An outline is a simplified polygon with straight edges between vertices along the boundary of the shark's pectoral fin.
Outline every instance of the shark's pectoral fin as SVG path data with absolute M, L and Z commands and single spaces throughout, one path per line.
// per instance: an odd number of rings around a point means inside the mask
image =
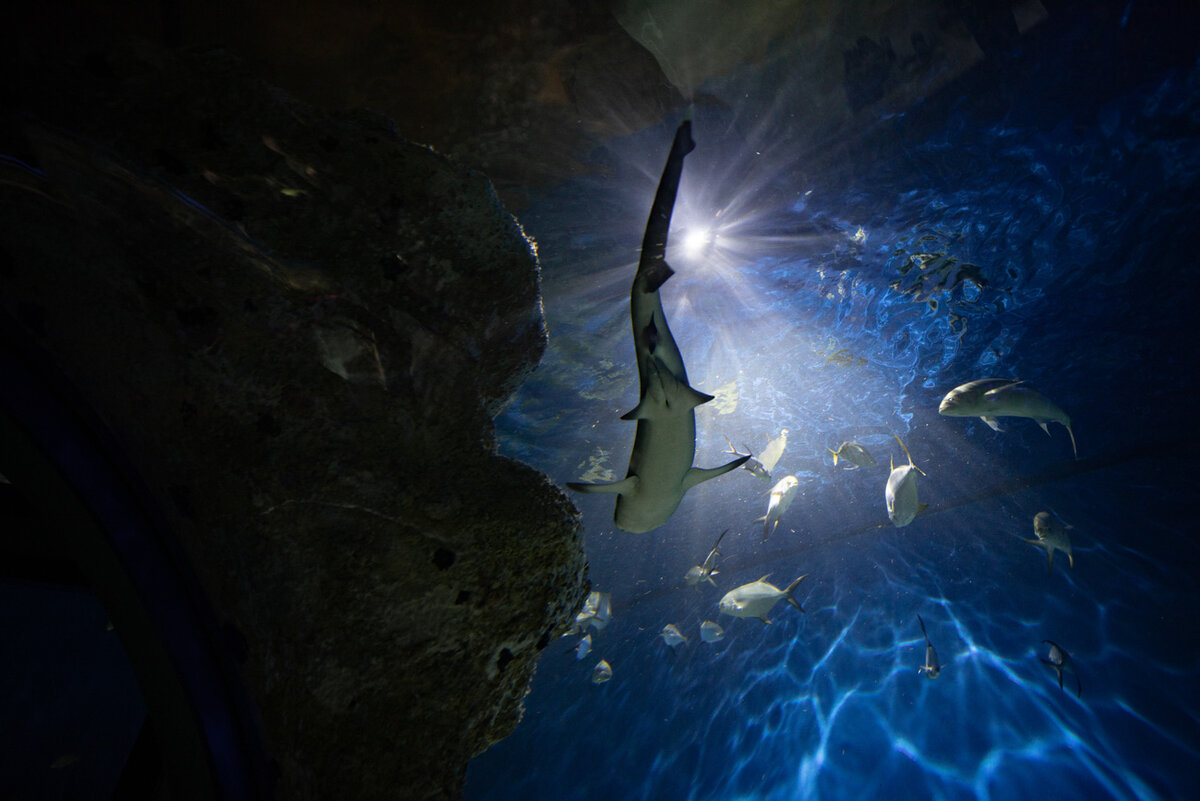
M 630 494 L 637 488 L 637 476 L 633 475 L 616 482 L 594 484 L 578 482 L 567 482 L 566 486 L 573 491 L 585 494 Z
M 997 432 L 1002 432 L 1003 430 L 995 418 L 986 416 L 981 416 L 980 419 L 992 429 Z
M 718 467 L 710 468 L 704 468 L 692 467 L 688 472 L 683 481 L 683 488 L 685 492 L 705 481 L 727 473 L 739 467 L 751 457 L 746 455 Z

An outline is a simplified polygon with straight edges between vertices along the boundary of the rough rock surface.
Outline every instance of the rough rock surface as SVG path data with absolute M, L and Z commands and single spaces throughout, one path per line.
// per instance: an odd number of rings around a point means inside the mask
M 535 252 L 482 176 L 396 137 L 386 119 L 365 113 L 327 113 L 292 102 L 219 53 L 180 55 L 131 47 L 51 68 L 17 87 L 2 128 L 6 150 L 33 166 L 0 164 L 0 303 L 56 361 L 112 428 L 164 506 L 218 614 L 245 639 L 244 678 L 260 708 L 282 798 L 451 798 L 458 795 L 468 759 L 512 730 L 540 648 L 581 604 L 587 583 L 577 513 L 561 492 L 536 472 L 493 452 L 490 418 L 539 359 L 544 343 Z

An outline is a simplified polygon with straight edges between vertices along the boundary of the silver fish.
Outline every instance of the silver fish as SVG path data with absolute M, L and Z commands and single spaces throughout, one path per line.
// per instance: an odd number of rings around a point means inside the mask
M 724 631 L 722 627 L 714 621 L 707 620 L 702 623 L 700 628 L 701 634 L 701 640 L 706 643 L 714 643 L 723 639 L 724 635 Z
M 729 448 L 724 452 L 737 457 L 747 456 L 747 460 L 741 467 L 756 477 L 766 480 L 770 480 L 770 474 L 760 462 L 753 458 L 753 454 L 748 447 L 743 446 L 746 450 L 745 454 L 739 452 L 733 445 L 729 438 L 725 436 Z
M 688 642 L 688 638 L 684 636 L 675 624 L 666 624 L 660 633 L 660 635 L 666 644 L 672 648 Z
M 923 621 L 918 614 L 918 618 L 926 644 L 925 662 L 918 672 L 927 676 L 931 679 L 937 678 L 940 674 L 941 666 L 937 656 L 936 652 L 929 639 Z
M 1070 672 L 1074 675 L 1077 685 L 1077 698 L 1081 697 L 1081 684 L 1070 655 L 1060 646 L 1050 640 L 1042 640 L 1043 644 L 1050 645 L 1048 658 L 1040 658 L 1041 662 L 1052 667 L 1056 672 L 1060 689 L 1063 690 L 1063 671 Z
M 909 460 L 909 464 L 896 467 L 894 461 L 890 462 L 891 470 L 885 490 L 885 500 L 889 518 L 897 528 L 909 525 L 919 512 L 925 509 L 927 505 L 919 502 L 916 473 L 926 474 L 914 465 L 910 452 L 898 436 L 893 435 L 904 451 Z
M 696 426 L 694 409 L 714 397 L 691 388 L 681 354 L 667 324 L 658 289 L 674 274 L 665 260 L 666 243 L 685 156 L 694 148 L 690 120 L 684 120 L 677 129 L 644 233 L 641 255 L 631 290 L 630 309 L 640 388 L 639 404 L 621 418 L 638 421 L 626 477 L 622 481 L 600 484 L 569 482 L 566 487 L 580 493 L 617 493 L 614 515 L 615 526 L 633 533 L 648 532 L 666 523 L 690 488 L 742 466 L 750 457 L 741 457 L 715 468 L 694 468 Z
M 596 664 L 593 670 L 591 678 L 592 683 L 599 685 L 609 681 L 612 677 L 613 673 L 610 665 L 606 660 L 602 660 Z
M 1056 422 L 1064 425 L 1070 437 L 1075 459 L 1078 455 L 1069 416 L 1047 398 L 1019 380 L 987 378 L 969 382 L 953 389 L 944 397 L 939 406 L 939 414 L 947 416 L 972 417 L 977 416 L 995 431 L 1002 431 L 996 418 L 1004 416 L 1034 419 L 1049 436 L 1048 422 Z
M 777 526 L 780 519 L 793 500 L 799 485 L 798 479 L 794 475 L 789 475 L 780 480 L 771 490 L 767 514 L 755 522 L 763 522 L 763 541 L 765 542 Z
M 786 600 L 800 611 L 804 612 L 803 608 L 793 596 L 794 590 L 808 574 L 801 575 L 782 590 L 767 582 L 768 575 L 760 579 L 736 588 L 725 595 L 719 603 L 719 609 L 722 613 L 741 618 L 757 617 L 767 624 L 771 623 L 767 615 L 779 600 Z
M 712 577 L 720 572 L 715 570 L 716 560 L 720 553 L 718 549 L 721 541 L 730 529 L 726 529 L 718 537 L 702 564 L 689 568 L 684 577 L 686 583 L 690 586 L 694 586 L 703 581 L 707 581 L 716 587 Z
M 1052 572 L 1054 550 L 1062 551 L 1068 556 L 1070 568 L 1073 569 L 1073 559 L 1071 542 L 1067 532 L 1072 526 L 1063 523 L 1046 511 L 1036 513 L 1033 522 L 1036 539 L 1025 539 L 1026 542 L 1044 549 L 1047 554 L 1047 567 L 1048 573 Z
M 583 608 L 576 616 L 574 628 L 580 631 L 585 630 L 589 625 L 599 631 L 607 626 L 611 618 L 611 594 L 596 591 L 592 591 L 586 600 Z
M 827 448 L 833 458 L 833 464 L 836 468 L 840 457 L 852 465 L 849 469 L 856 469 L 860 467 L 872 467 L 877 465 L 877 461 L 870 454 L 864 446 L 857 442 L 845 441 L 835 450 Z
M 576 660 L 580 660 L 586 657 L 592 650 L 592 639 L 590 633 L 584 636 L 578 643 L 575 649 L 575 654 Z
M 779 437 L 772 439 L 768 435 L 768 443 L 764 448 L 760 455 L 759 460 L 765 470 L 769 473 L 774 469 L 781 457 L 786 446 L 789 429 L 782 428 Z

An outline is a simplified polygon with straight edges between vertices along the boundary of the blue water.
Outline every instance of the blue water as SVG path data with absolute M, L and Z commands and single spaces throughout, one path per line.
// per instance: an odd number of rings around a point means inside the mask
M 1194 49 L 1169 51 L 1110 21 L 1108 29 L 1062 26 L 995 67 L 975 69 L 941 92 L 843 142 L 799 150 L 754 134 L 780 125 L 756 125 L 737 104 L 699 106 L 667 257 L 677 272 L 661 293 L 693 385 L 720 398 L 698 412 L 697 465 L 721 464 L 726 436 L 757 451 L 783 427 L 791 432 L 774 478 L 796 474 L 802 490 L 769 542 L 760 541 L 769 485 L 740 470 L 691 490 L 667 526 L 640 536 L 613 529 L 611 496 L 579 496 L 593 588 L 613 594 L 613 619 L 584 660 L 574 659 L 575 636 L 545 649 L 517 732 L 471 762 L 467 799 L 1192 798 L 1200 761 L 1200 553 L 1194 519 L 1200 357 L 1197 352 L 1200 228 L 1200 71 Z M 617 417 L 637 403 L 627 302 L 642 227 L 676 119 L 597 149 L 594 174 L 552 191 L 519 216 L 540 247 L 550 347 L 540 367 L 497 421 L 502 450 L 565 483 L 597 467 L 623 477 L 633 430 Z M 937 403 L 954 385 L 992 376 L 1024 378 L 1068 413 L 1080 449 L 1076 461 L 1064 427 L 1008 418 L 1000 434 L 975 419 L 939 417 Z M 798 593 L 806 614 L 780 603 L 769 624 L 718 616 L 721 594 L 767 573 L 779 587 L 806 572 Z M 891 434 L 900 435 L 925 473 L 918 486 L 929 509 L 903 530 L 890 525 L 883 503 L 889 456 L 905 461 Z M 1044 552 L 1025 543 L 1043 509 L 1072 525 L 1075 567 L 1059 552 L 1048 574 Z M 716 586 L 686 587 L 682 578 L 727 527 Z M 834 467 L 825 449 L 845 440 L 864 442 L 882 466 L 849 471 Z M 1060 643 L 1076 661 L 1082 695 L 1068 672 L 1061 691 L 1041 641 Z M 945 666 L 935 681 L 917 675 L 924 656 L 918 613 Z M 718 235 L 706 253 L 691 256 L 680 247 L 685 229 L 711 225 Z M 657 635 L 674 622 L 691 641 L 673 653 Z M 701 643 L 698 625 L 709 618 L 726 628 L 723 642 Z M 612 681 L 590 684 L 591 668 L 603 657 L 612 665 Z

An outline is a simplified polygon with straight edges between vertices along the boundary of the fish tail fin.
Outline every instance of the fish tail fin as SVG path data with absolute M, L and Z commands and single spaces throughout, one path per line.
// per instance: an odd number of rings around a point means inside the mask
M 803 574 L 797 578 L 785 588 L 784 593 L 787 601 L 801 612 L 804 613 L 805 611 L 802 606 L 793 596 L 793 594 L 798 585 L 806 578 L 808 574 Z
M 832 456 L 833 464 L 835 467 L 837 466 L 839 457 L 837 452 L 829 448 L 825 448 Z
M 1064 423 L 1064 425 L 1067 430 L 1072 443 L 1074 458 L 1078 461 L 1078 455 L 1076 443 L 1071 427 L 1069 423 Z

